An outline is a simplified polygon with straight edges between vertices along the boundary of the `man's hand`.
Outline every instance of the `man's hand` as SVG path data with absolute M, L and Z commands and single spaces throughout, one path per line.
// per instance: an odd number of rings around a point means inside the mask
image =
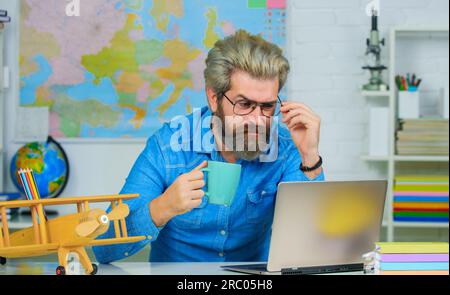
M 205 186 L 204 173 L 200 170 L 208 165 L 206 160 L 190 172 L 180 175 L 168 188 L 162 195 L 155 199 L 150 204 L 150 213 L 153 221 L 156 226 L 160 226 L 164 225 L 175 216 L 188 212 L 197 207 L 202 203 L 202 199 L 205 194 L 202 188 Z
M 281 109 L 283 119 L 282 122 L 286 124 L 291 134 L 293 140 L 302 157 L 303 166 L 314 166 L 319 160 L 319 155 L 318 150 L 320 134 L 320 127 L 321 121 L 320 117 L 316 114 L 307 106 L 305 104 L 293 102 L 283 102 Z M 321 169 L 306 174 L 308 177 L 313 178 L 321 173 Z

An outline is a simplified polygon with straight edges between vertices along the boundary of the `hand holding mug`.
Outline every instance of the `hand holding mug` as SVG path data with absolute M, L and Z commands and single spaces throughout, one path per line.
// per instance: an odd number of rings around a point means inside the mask
M 188 212 L 197 207 L 202 203 L 202 199 L 205 193 L 202 189 L 205 185 L 203 169 L 207 166 L 207 161 L 204 161 L 190 172 L 180 175 L 166 190 L 161 196 L 153 200 L 150 204 L 150 212 L 154 223 L 158 226 L 165 224 L 174 217 Z

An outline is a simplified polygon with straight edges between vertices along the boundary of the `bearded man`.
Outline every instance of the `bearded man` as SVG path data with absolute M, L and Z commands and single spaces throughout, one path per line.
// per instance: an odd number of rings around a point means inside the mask
M 277 187 L 280 182 L 301 181 L 323 181 L 324 177 L 319 149 L 320 119 L 309 107 L 299 102 L 283 100 L 278 96 L 286 83 L 290 67 L 280 48 L 258 36 L 240 30 L 233 35 L 218 41 L 208 54 L 204 73 L 208 106 L 185 117 L 186 124 L 166 124 L 148 139 L 146 146 L 134 164 L 120 194 L 139 193 L 140 197 L 126 202 L 131 210 L 126 222 L 129 236 L 146 236 L 146 240 L 137 243 L 94 247 L 94 252 L 98 262 L 108 263 L 133 255 L 151 242 L 150 262 L 191 262 L 195 261 L 212 262 L 254 262 L 267 261 Z M 241 164 L 241 176 L 232 205 L 209 204 L 205 191 L 205 176 L 203 170 L 210 161 Z M 114 227 L 110 228 L 101 238 L 114 238 Z M 175 140 L 177 134 L 188 134 L 188 139 Z M 208 136 L 214 140 L 203 140 Z

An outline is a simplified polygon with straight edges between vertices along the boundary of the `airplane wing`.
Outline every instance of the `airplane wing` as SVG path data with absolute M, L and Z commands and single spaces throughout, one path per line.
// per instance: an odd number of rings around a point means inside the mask
M 146 237 L 144 236 L 135 236 L 131 237 L 121 238 L 103 239 L 95 240 L 88 243 L 88 246 L 99 246 L 115 244 L 135 243 L 146 239 Z
M 68 247 L 75 246 L 73 247 L 86 246 L 98 246 L 116 244 L 135 243 L 146 239 L 146 236 L 136 236 L 132 237 L 122 238 L 117 238 L 97 240 L 91 241 L 84 245 L 79 242 L 73 243 L 64 243 L 66 244 L 53 243 L 42 245 L 11 246 L 9 247 L 0 247 L 0 257 L 11 258 L 31 257 L 36 256 L 41 256 L 49 254 L 56 251 L 61 247 Z
M 28 257 L 46 255 L 52 252 L 57 251 L 60 245 L 55 243 L 50 244 L 38 245 L 15 246 L 5 247 L 0 247 L 0 256 L 7 258 L 15 258 Z
M 93 246 L 100 246 L 116 244 L 135 243 L 146 239 L 146 237 L 144 236 L 132 236 L 134 237 L 115 238 L 107 239 L 103 239 L 87 241 L 82 242 L 78 241 L 74 242 L 69 242 L 61 244 L 61 247 L 69 247 L 88 246 L 86 247 Z
M 101 196 L 81 197 L 66 197 L 54 199 L 27 200 L 13 201 L 0 202 L 0 208 L 13 208 L 28 207 L 35 206 L 41 204 L 44 206 L 54 205 L 58 205 L 75 204 L 86 202 L 90 203 L 94 203 L 111 202 L 117 200 L 126 200 L 135 198 L 139 197 L 139 194 L 125 194 L 123 195 L 105 195 Z

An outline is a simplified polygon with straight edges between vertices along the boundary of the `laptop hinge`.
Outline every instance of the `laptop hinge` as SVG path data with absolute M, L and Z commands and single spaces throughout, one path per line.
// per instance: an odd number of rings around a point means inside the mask
M 365 265 L 361 264 L 351 264 L 341 265 L 323 266 L 311 267 L 285 268 L 281 269 L 281 275 L 297 275 L 320 274 L 330 273 L 345 272 L 354 272 L 363 271 Z

